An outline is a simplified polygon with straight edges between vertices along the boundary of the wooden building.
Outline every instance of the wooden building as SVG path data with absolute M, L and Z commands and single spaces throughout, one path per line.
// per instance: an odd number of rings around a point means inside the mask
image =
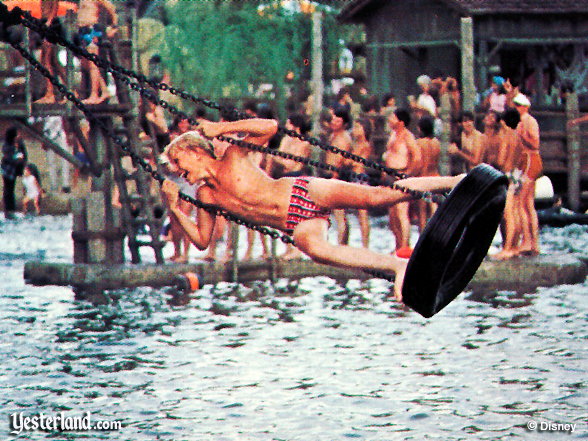
M 365 48 L 368 72 L 368 84 L 374 93 L 395 92 L 400 98 L 416 92 L 415 80 L 420 74 L 456 76 L 459 80 L 466 69 L 473 69 L 475 89 L 482 91 L 488 87 L 491 75 L 499 73 L 531 94 L 534 104 L 559 104 L 551 95 L 551 86 L 558 85 L 570 75 L 569 68 L 579 70 L 588 60 L 588 0 L 406 0 L 402 1 L 376 0 L 353 0 L 339 14 L 340 21 L 364 24 L 367 37 Z M 463 18 L 472 20 L 474 58 L 472 66 L 465 66 L 462 73 L 461 49 L 468 30 Z M 585 74 L 575 86 L 578 93 L 588 93 L 588 79 Z
M 561 89 L 572 88 L 579 101 L 580 111 L 588 111 L 588 0 L 351 0 L 341 11 L 338 18 L 345 23 L 363 24 L 366 34 L 366 42 L 361 51 L 366 60 L 367 85 L 371 93 L 380 95 L 387 92 L 396 94 L 398 106 L 406 106 L 406 96 L 418 94 L 416 78 L 423 73 L 432 77 L 453 76 L 460 82 L 464 109 L 474 110 L 478 105 L 480 93 L 488 89 L 492 75 L 500 74 L 531 97 L 533 115 L 538 119 L 542 134 L 542 152 L 546 172 L 556 183 L 556 190 L 569 197 L 571 207 L 580 208 L 582 196 L 579 188 L 588 190 L 588 156 L 577 149 L 572 151 L 571 133 L 566 128 L 566 119 L 578 112 L 577 108 L 568 109 Z M 587 145 L 585 126 L 583 134 L 575 134 L 577 145 Z M 572 186 L 578 188 L 570 193 L 570 179 L 576 180 Z

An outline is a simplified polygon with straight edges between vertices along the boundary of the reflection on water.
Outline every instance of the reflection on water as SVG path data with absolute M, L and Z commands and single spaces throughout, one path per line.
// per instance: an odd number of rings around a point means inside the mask
M 246 286 L 227 283 L 203 287 L 187 306 L 170 306 L 168 292 L 149 288 L 109 291 L 104 305 L 76 301 L 71 288 L 26 286 L 21 279 L 24 261 L 41 256 L 52 261 L 71 261 L 70 219 L 46 217 L 0 224 L 0 263 L 4 276 L 1 293 L 0 350 L 0 401 L 8 434 L 8 417 L 12 412 L 81 414 L 90 410 L 93 419 L 124 422 L 122 432 L 23 433 L 20 439 L 205 440 L 415 440 L 432 439 L 453 440 L 574 439 L 586 436 L 587 284 L 526 291 L 466 292 L 430 321 L 387 300 L 389 282 L 351 280 L 344 284 L 322 277 L 276 283 L 259 282 Z M 572 236 L 573 252 L 585 249 L 587 239 L 575 230 L 545 230 L 542 234 L 544 249 L 555 248 Z M 525 427 L 529 420 L 577 424 L 575 434 L 529 432 Z

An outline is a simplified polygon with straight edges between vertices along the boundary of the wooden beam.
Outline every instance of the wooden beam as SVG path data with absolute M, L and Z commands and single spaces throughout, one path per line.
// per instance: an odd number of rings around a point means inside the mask
M 462 94 L 462 107 L 464 111 L 469 111 L 473 112 L 475 107 L 475 92 L 474 69 L 474 42 L 473 21 L 472 17 L 462 17 L 460 29 L 461 37 L 461 64 L 462 76 L 461 80 L 463 93 Z
M 547 37 L 545 38 L 539 37 L 519 38 L 511 37 L 488 37 L 488 41 L 506 44 L 529 45 L 539 45 L 544 46 L 550 44 L 586 44 L 587 40 L 586 37 Z
M 230 279 L 230 264 L 193 263 L 189 264 L 149 264 L 133 265 L 52 263 L 44 261 L 27 261 L 24 268 L 24 278 L 27 283 L 35 285 L 54 285 L 92 288 L 104 290 L 147 286 L 159 287 L 172 285 L 176 276 L 190 272 L 197 274 L 202 284 L 215 284 Z M 586 279 L 588 268 L 580 256 L 565 254 L 549 254 L 526 259 L 518 259 L 507 261 L 484 261 L 467 288 L 472 289 L 488 287 L 494 290 L 525 288 L 581 283 Z M 295 280 L 307 277 L 324 276 L 339 280 L 374 278 L 363 271 L 344 269 L 315 263 L 305 259 L 288 261 L 276 261 L 275 277 Z M 257 280 L 268 280 L 272 275 L 269 261 L 258 260 L 239 263 L 239 283 L 249 282 Z
M 571 209 L 576 211 L 580 209 L 581 195 L 581 159 L 580 154 L 581 154 L 579 138 L 579 126 L 567 128 L 567 169 L 568 203 Z M 578 97 L 576 93 L 569 93 L 566 99 L 566 121 L 577 118 L 579 114 Z
M 53 151 L 62 158 L 70 163 L 78 169 L 83 167 L 84 165 L 79 159 L 63 148 L 48 138 L 43 134 L 38 132 L 29 124 L 25 122 L 15 119 L 14 122 L 22 129 L 43 143 L 45 147 Z
M 426 47 L 449 46 L 459 46 L 459 41 L 452 39 L 447 39 L 445 40 L 440 40 L 408 41 L 402 42 L 398 41 L 394 42 L 381 42 L 369 43 L 365 46 L 369 48 L 374 48 L 374 47 L 387 49 L 400 48 L 417 48 Z

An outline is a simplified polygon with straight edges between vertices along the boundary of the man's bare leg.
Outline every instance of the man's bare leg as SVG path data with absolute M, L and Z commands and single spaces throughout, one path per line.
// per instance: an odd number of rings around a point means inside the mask
M 368 211 L 366 210 L 358 210 L 358 219 L 360 228 L 362 243 L 363 248 L 369 248 L 369 244 L 370 230 L 371 229 Z
M 408 260 L 400 258 L 394 254 L 386 255 L 374 252 L 365 248 L 357 248 L 345 245 L 333 245 L 326 241 L 328 224 L 324 219 L 311 219 L 302 222 L 295 228 L 293 237 L 297 247 L 316 262 L 340 267 L 357 269 L 374 270 L 390 274 L 395 274 L 394 293 L 396 299 L 402 302 L 402 286 Z
M 331 209 L 357 208 L 355 209 L 386 208 L 398 203 L 413 200 L 412 196 L 399 190 L 384 186 L 374 187 L 350 183 L 332 179 L 312 178 L 309 183 L 308 189 L 309 197 L 319 205 Z M 450 190 L 466 175 L 459 175 L 450 177 L 417 177 L 396 181 L 399 186 L 418 191 L 428 191 L 434 193 L 439 193 Z
M 82 101 L 85 104 L 99 104 L 110 98 L 110 95 L 105 81 L 98 67 L 93 62 L 86 61 L 86 66 L 88 70 L 90 79 L 90 95 L 86 99 Z M 98 56 L 98 47 L 93 44 L 88 47 L 88 52 Z
M 389 208 L 389 221 L 392 232 L 395 237 L 395 249 L 398 250 L 402 248 L 409 247 L 410 240 L 410 232 L 409 203 L 407 202 L 402 202 L 396 204 Z

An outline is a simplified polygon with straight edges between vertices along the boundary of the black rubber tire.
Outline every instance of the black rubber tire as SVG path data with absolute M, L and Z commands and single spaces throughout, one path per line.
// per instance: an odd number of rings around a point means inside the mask
M 471 170 L 468 174 L 451 192 L 444 203 L 440 205 L 420 236 L 408 264 L 403 287 L 403 302 L 420 314 L 428 318 L 437 313 L 458 296 L 471 280 L 487 253 L 503 215 L 508 185 L 506 176 L 487 164 L 481 164 Z

